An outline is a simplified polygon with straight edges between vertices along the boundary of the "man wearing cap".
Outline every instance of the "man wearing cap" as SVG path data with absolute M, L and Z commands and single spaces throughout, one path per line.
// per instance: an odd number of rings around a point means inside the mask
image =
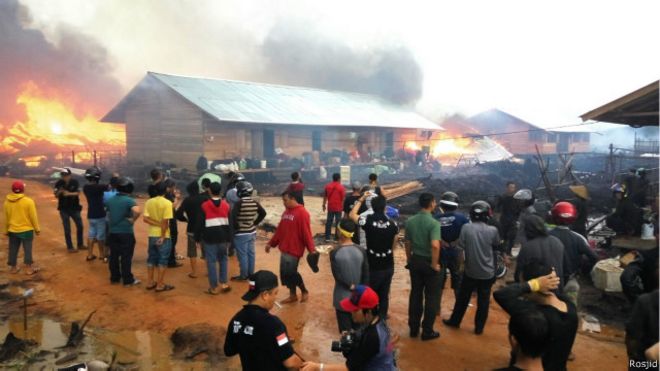
M 22 181 L 15 181 L 12 185 L 12 193 L 7 195 L 4 204 L 5 222 L 2 226 L 2 232 L 9 237 L 9 249 L 8 264 L 10 267 L 10 273 L 17 273 L 21 270 L 17 266 L 17 259 L 20 246 L 23 245 L 24 253 L 24 263 L 26 267 L 26 274 L 30 275 L 36 273 L 39 269 L 31 267 L 33 263 L 32 256 L 32 242 L 35 234 L 39 235 L 40 229 L 34 200 L 24 195 L 25 185 Z
M 54 193 L 58 200 L 58 209 L 62 220 L 67 248 L 68 252 L 73 253 L 78 252 L 78 249 L 87 249 L 83 244 L 83 225 L 81 217 L 82 206 L 80 205 L 79 196 L 80 193 L 78 180 L 72 179 L 72 174 L 70 168 L 64 168 L 60 173 L 61 179 L 56 182 L 54 186 Z M 74 248 L 71 237 L 70 217 L 73 220 L 76 226 L 77 248 Z
M 397 338 L 391 336 L 389 328 L 378 314 L 379 297 L 369 286 L 359 285 L 352 292 L 351 296 L 341 301 L 341 309 L 351 313 L 354 322 L 361 326 L 360 330 L 356 332 L 355 344 L 351 349 L 344 353 L 347 361 L 343 364 L 327 364 L 311 362 L 304 362 L 301 371 L 326 371 L 345 370 L 388 371 L 397 369 L 394 358 L 394 345 Z
M 287 328 L 279 318 L 268 313 L 273 307 L 278 295 L 278 277 L 270 271 L 261 270 L 248 277 L 249 289 L 241 298 L 248 303 L 228 323 L 224 349 L 225 355 L 229 357 L 239 354 L 243 370 L 250 371 L 300 369 L 302 361 L 295 352 L 289 339 Z
M 357 227 L 354 221 L 347 219 L 343 219 L 338 226 L 340 245 L 330 252 L 330 260 L 331 268 L 335 283 L 333 294 L 333 305 L 336 310 L 336 314 L 339 332 L 349 331 L 353 328 L 353 324 L 350 313 L 341 308 L 340 301 L 351 295 L 351 291 L 359 284 L 368 284 L 369 268 L 365 251 L 354 244 L 352 240 L 353 235 Z
M 289 297 L 281 302 L 285 304 L 293 303 L 297 301 L 296 290 L 297 287 L 301 289 L 301 302 L 307 302 L 309 293 L 298 270 L 298 264 L 306 249 L 312 254 L 316 253 L 314 242 L 312 235 L 309 214 L 305 208 L 297 202 L 294 194 L 290 192 L 284 192 L 282 196 L 283 203 L 286 209 L 282 216 L 275 233 L 264 249 L 268 254 L 271 248 L 278 247 L 281 253 L 280 262 L 280 273 L 282 284 L 288 288 L 290 293 Z

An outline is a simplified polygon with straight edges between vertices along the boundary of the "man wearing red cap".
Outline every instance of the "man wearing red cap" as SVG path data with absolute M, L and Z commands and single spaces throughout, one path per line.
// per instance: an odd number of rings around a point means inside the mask
M 33 200 L 24 194 L 25 189 L 25 185 L 22 181 L 17 181 L 12 184 L 12 193 L 7 195 L 4 204 L 5 222 L 2 227 L 2 232 L 9 237 L 9 249 L 8 264 L 11 268 L 9 273 L 17 273 L 21 270 L 17 266 L 17 257 L 20 246 L 23 245 L 24 253 L 24 263 L 26 267 L 26 274 L 30 275 L 36 273 L 39 269 L 31 267 L 33 263 L 32 256 L 32 242 L 35 234 L 39 235 L 40 231 L 35 204 Z
M 358 285 L 352 292 L 351 296 L 341 301 L 341 306 L 343 310 L 352 314 L 353 321 L 361 326 L 359 330 L 352 333 L 353 345 L 346 349 L 342 348 L 342 352 L 346 358 L 346 364 L 327 364 L 311 362 L 304 362 L 301 371 L 325 371 L 346 370 L 387 371 L 397 369 L 394 358 L 394 345 L 397 339 L 392 337 L 389 329 L 379 316 L 379 297 L 370 287 L 363 285 Z

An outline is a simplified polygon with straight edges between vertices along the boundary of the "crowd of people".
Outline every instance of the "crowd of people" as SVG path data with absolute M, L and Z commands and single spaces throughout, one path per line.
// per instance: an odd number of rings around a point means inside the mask
M 132 196 L 134 185 L 132 179 L 113 174 L 108 184 L 101 183 L 102 173 L 98 168 L 89 168 L 85 174 L 87 182 L 82 189 L 66 168 L 54 187 L 68 253 L 86 249 L 88 262 L 98 258 L 108 263 L 111 283 L 131 287 L 142 283 L 131 273 L 136 240 L 133 225 L 140 220 L 148 226 L 147 290 L 161 292 L 175 289 L 166 279 L 168 269 L 182 266 L 176 248 L 178 240 L 177 221 L 186 222 L 187 252 L 191 279 L 199 276 L 198 258 L 205 260 L 209 287 L 204 292 L 212 296 L 231 291 L 230 281 L 246 281 L 249 289 L 241 298 L 248 303 L 229 322 L 224 350 L 227 356 L 240 355 L 244 370 L 285 369 L 319 370 L 396 370 L 395 347 L 399 337 L 388 328 L 389 295 L 394 273 L 394 252 L 399 242 L 400 228 L 374 173 L 367 183 L 353 182 L 347 195 L 339 173 L 323 189 L 323 209 L 327 214 L 324 239 L 335 246 L 330 253 L 330 267 L 334 282 L 332 301 L 341 340 L 332 346 L 346 357 L 346 363 L 334 364 L 306 361 L 295 352 L 284 323 L 268 311 L 274 306 L 310 300 L 309 290 L 297 268 L 306 251 L 308 264 L 316 273 L 319 259 L 311 228 L 310 215 L 304 205 L 305 186 L 298 172 L 291 175 L 292 182 L 281 195 L 285 210 L 274 233 L 264 248 L 267 254 L 276 247 L 279 251 L 279 277 L 271 271 L 256 270 L 255 245 L 257 227 L 268 213 L 252 196 L 254 189 L 241 174 L 230 174 L 227 186 L 206 177 L 186 185 L 187 196 L 183 199 L 175 183 L 157 168 L 152 171 L 147 200 L 142 211 Z M 468 216 L 459 212 L 460 196 L 448 190 L 437 199 L 433 193 L 419 195 L 419 212 L 405 221 L 403 242 L 410 285 L 408 308 L 409 337 L 429 341 L 441 337 L 436 324 L 447 276 L 456 299 L 451 315 L 441 321 L 449 328 L 459 329 L 473 293 L 477 296 L 473 333 L 480 336 L 486 330 L 491 296 L 511 316 L 508 327 L 511 352 L 509 365 L 501 370 L 565 370 L 572 353 L 578 322 L 579 275 L 593 266 L 599 259 L 586 240 L 585 194 L 582 188 L 571 189 L 578 197 L 578 205 L 564 201 L 555 203 L 547 216 L 537 210 L 533 192 L 510 182 L 496 206 L 482 200 L 470 204 Z M 658 332 L 657 250 L 654 268 L 651 256 L 646 261 L 655 275 L 634 298 L 634 314 L 627 328 L 627 345 L 631 361 L 658 360 Z M 31 252 L 33 236 L 40 233 L 35 204 L 25 193 L 25 184 L 17 180 L 5 202 L 5 231 L 9 236 L 9 263 L 11 273 L 18 273 L 17 256 L 19 248 L 23 245 L 26 274 L 36 274 Z M 493 284 L 513 258 L 517 259 L 513 282 L 492 292 Z M 87 197 L 88 240 L 84 245 L 80 193 Z M 235 252 L 239 265 L 239 274 L 229 278 L 228 259 Z M 278 302 L 279 284 L 288 288 L 288 297 Z M 76 246 L 71 239 L 71 219 L 76 227 Z M 499 221 L 494 218 L 494 206 L 500 211 Z

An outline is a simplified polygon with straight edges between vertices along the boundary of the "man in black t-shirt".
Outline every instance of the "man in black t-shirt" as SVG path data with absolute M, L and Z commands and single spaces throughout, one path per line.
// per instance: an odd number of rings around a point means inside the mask
M 373 213 L 364 217 L 360 217 L 358 213 L 364 202 L 367 196 L 363 195 L 354 205 L 353 209 L 349 216 L 361 227 L 366 238 L 366 249 L 369 268 L 369 285 L 378 295 L 380 299 L 380 309 L 379 314 L 382 319 L 386 320 L 389 304 L 389 296 L 390 288 L 394 272 L 394 263 L 393 252 L 399 230 L 395 222 L 389 219 L 385 214 L 386 204 L 386 199 L 382 196 L 376 196 L 371 199 L 371 204 Z
M 93 255 L 94 243 L 98 243 L 99 258 L 108 263 L 109 253 L 105 246 L 106 232 L 106 214 L 103 200 L 104 194 L 108 189 L 108 185 L 99 183 L 102 173 L 97 167 L 93 167 L 86 170 L 85 177 L 89 182 L 83 188 L 83 192 L 86 197 L 88 205 L 88 211 L 87 215 L 89 231 L 88 234 L 88 255 L 86 260 L 89 262 L 97 258 Z
M 520 209 L 516 201 L 513 197 L 516 192 L 516 185 L 513 181 L 506 182 L 506 192 L 499 197 L 496 209 L 500 212 L 499 227 L 499 232 L 502 239 L 506 241 L 507 254 L 511 254 L 511 250 L 514 244 L 518 229 L 517 223 L 520 213 Z
M 275 303 L 278 293 L 278 278 L 273 272 L 261 270 L 249 276 L 249 291 L 241 297 L 248 302 L 229 322 L 224 347 L 225 355 L 229 357 L 239 354 L 243 370 L 248 371 L 277 370 L 297 369 L 301 367 L 302 361 L 295 352 L 289 339 L 286 327 L 279 318 L 269 313 Z
M 54 186 L 54 193 L 58 200 L 58 208 L 63 225 L 66 244 L 68 252 L 75 253 L 80 249 L 85 249 L 83 242 L 83 225 L 81 217 L 82 206 L 80 205 L 79 198 L 80 191 L 78 181 L 72 178 L 72 174 L 70 168 L 64 168 L 60 173 L 61 179 L 56 182 Z M 77 248 L 74 248 L 71 237 L 71 232 L 70 217 L 76 225 Z

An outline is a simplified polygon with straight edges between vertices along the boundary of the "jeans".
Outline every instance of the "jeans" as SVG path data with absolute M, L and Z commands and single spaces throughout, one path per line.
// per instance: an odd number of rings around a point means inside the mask
M 464 274 L 461 283 L 452 314 L 448 321 L 455 325 L 460 325 L 470 300 L 473 291 L 476 289 L 477 293 L 477 311 L 475 317 L 475 332 L 482 332 L 488 316 L 491 288 L 495 281 L 495 277 L 488 279 L 474 279 Z
M 212 244 L 204 243 L 204 250 L 208 271 L 208 277 L 210 288 L 215 288 L 218 286 L 218 282 L 225 284 L 228 280 L 228 253 L 229 243 L 220 243 Z M 217 262 L 220 266 L 219 273 L 217 270 Z
M 327 214 L 327 218 L 325 228 L 325 239 L 330 239 L 331 237 L 331 231 L 333 224 L 335 228 L 335 232 L 340 221 L 342 213 L 341 211 L 337 212 L 328 211 Z
M 97 219 L 88 219 L 88 238 L 91 239 L 102 242 L 106 240 L 106 218 L 99 218 Z
M 246 278 L 254 273 L 255 265 L 255 247 L 256 233 L 252 233 L 248 234 L 242 234 L 234 236 L 234 242 L 240 269 L 240 278 Z
M 442 267 L 441 272 L 443 273 L 442 278 L 442 285 L 444 289 L 446 278 L 446 270 L 448 269 L 450 273 L 451 285 L 450 286 L 456 295 L 460 286 L 462 276 L 461 269 L 461 263 L 463 254 L 463 250 L 457 247 L 450 246 L 443 244 L 441 252 L 441 263 Z
M 418 331 L 421 322 L 423 333 L 430 333 L 434 331 L 433 326 L 440 309 L 440 301 L 442 293 L 441 281 L 441 273 L 432 269 L 430 259 L 413 256 L 409 263 L 409 267 L 411 279 L 411 288 L 409 300 L 409 326 L 412 332 Z M 422 312 L 424 317 L 422 322 Z
M 385 270 L 371 271 L 369 273 L 369 285 L 377 294 L 379 298 L 379 315 L 381 319 L 386 320 L 389 306 L 389 298 L 390 288 L 394 272 L 393 268 Z
M 136 241 L 134 235 L 131 233 L 113 233 L 108 236 L 108 242 L 110 250 L 109 268 L 111 273 L 110 280 L 114 283 L 122 280 L 125 285 L 132 284 L 135 280 L 131 270 L 133 257 Z
M 59 211 L 62 222 L 63 223 L 65 239 L 68 251 L 74 249 L 72 242 L 71 233 L 71 227 L 69 218 L 73 219 L 76 226 L 76 230 L 77 244 L 78 247 L 83 246 L 83 223 L 81 217 L 81 212 L 78 210 L 70 210 L 64 209 Z
M 163 267 L 167 266 L 169 257 L 171 250 L 171 240 L 166 237 L 161 245 L 157 245 L 158 237 L 148 237 L 148 250 L 147 263 L 148 267 L 152 267 L 157 266 Z
M 8 265 L 14 268 L 17 264 L 18 252 L 22 243 L 24 252 L 24 265 L 30 265 L 33 263 L 32 256 L 32 245 L 33 239 L 23 239 L 16 237 L 13 233 L 9 233 L 9 246 Z

